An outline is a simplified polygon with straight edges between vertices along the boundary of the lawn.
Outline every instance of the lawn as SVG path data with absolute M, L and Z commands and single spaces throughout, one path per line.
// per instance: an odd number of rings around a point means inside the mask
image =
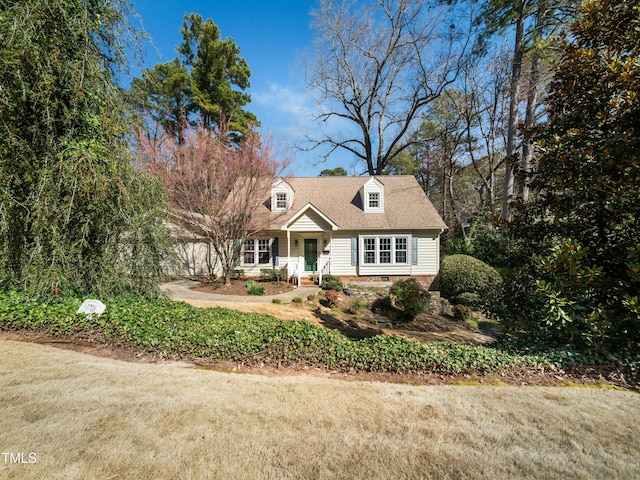
M 224 373 L 180 366 L 174 363 L 147 364 L 117 361 L 30 343 L 0 340 L 0 444 L 4 453 L 24 453 L 24 459 L 35 458 L 35 463 L 0 463 L 1 479 L 75 478 L 94 479 L 333 479 L 529 479 L 546 478 L 633 479 L 640 470 L 640 455 L 637 448 L 640 437 L 640 396 L 633 392 L 607 389 L 543 387 L 418 386 L 375 382 L 348 382 L 306 375 L 278 377 Z

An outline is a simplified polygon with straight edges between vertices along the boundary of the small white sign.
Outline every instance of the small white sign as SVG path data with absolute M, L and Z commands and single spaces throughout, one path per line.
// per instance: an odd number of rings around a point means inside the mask
M 92 314 L 100 315 L 105 311 L 106 307 L 101 301 L 92 299 L 87 299 L 82 303 L 77 312 L 77 314 L 83 314 L 94 315 Z

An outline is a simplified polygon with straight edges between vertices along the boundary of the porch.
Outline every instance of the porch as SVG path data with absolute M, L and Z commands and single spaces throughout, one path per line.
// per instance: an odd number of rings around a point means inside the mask
M 332 274 L 332 262 L 333 258 L 331 245 L 333 240 L 331 232 L 327 238 L 322 234 L 308 233 L 296 233 L 292 235 L 291 232 L 287 232 L 287 257 L 280 260 L 287 265 L 288 280 L 299 286 L 309 286 L 313 285 L 322 286 L 322 282 L 323 276 Z
M 333 221 L 311 204 L 307 205 L 292 217 L 280 228 L 286 232 L 286 262 L 289 279 L 299 286 L 304 284 L 321 286 L 323 275 L 333 274 L 333 231 L 340 229 Z

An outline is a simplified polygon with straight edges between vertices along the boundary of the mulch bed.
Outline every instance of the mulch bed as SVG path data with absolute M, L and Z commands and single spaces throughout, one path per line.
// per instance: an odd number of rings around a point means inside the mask
M 204 283 L 192 289 L 201 292 L 227 295 L 250 296 L 249 292 L 245 285 L 247 279 L 232 279 L 230 285 L 226 285 L 223 283 Z M 276 295 L 286 293 L 294 290 L 294 286 L 291 284 L 286 282 L 260 281 L 254 280 L 258 285 L 265 288 L 264 296 Z

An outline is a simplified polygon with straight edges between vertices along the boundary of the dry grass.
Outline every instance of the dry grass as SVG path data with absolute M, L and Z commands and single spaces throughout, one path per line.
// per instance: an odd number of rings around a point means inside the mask
M 345 382 L 315 376 L 275 377 L 229 374 L 163 364 L 128 363 L 32 344 L 1 340 L 0 345 L 0 447 L 3 452 L 36 453 L 36 464 L 7 464 L 0 456 L 0 478 L 15 479 L 43 478 L 228 479 L 304 479 L 515 478 L 637 478 L 640 474 L 640 395 L 631 392 L 600 389 L 545 387 L 435 387 L 363 382 Z
M 175 301 L 182 301 L 197 307 L 203 308 L 218 307 L 252 313 L 261 313 L 271 315 L 277 318 L 285 320 L 314 320 L 315 318 L 312 310 L 302 305 L 290 304 L 286 303 L 280 304 L 275 304 L 267 302 L 237 302 L 212 300 L 190 299 L 176 298 Z

